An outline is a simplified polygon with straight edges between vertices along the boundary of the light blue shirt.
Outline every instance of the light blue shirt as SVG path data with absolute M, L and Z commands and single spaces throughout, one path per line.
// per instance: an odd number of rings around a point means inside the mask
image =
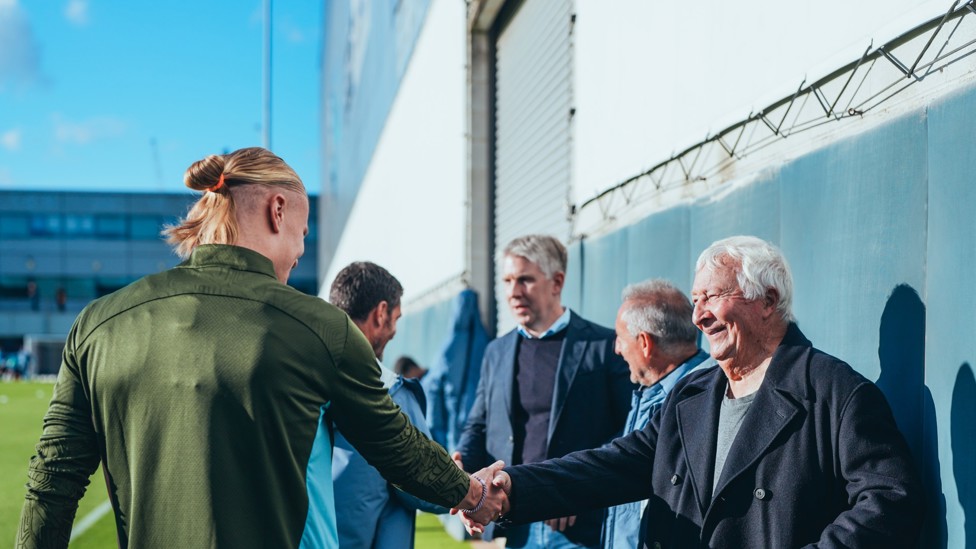
M 641 387 L 634 391 L 631 410 L 625 424 L 623 435 L 644 428 L 654 414 L 662 407 L 668 395 L 681 378 L 692 371 L 711 367 L 716 364 L 714 360 L 710 360 L 707 353 L 700 349 L 695 355 L 650 387 Z M 636 549 L 640 547 L 639 539 L 640 522 L 647 500 L 619 505 L 609 508 L 603 527 L 602 542 L 604 549 Z
M 559 318 L 544 332 L 538 337 L 541 339 L 550 336 L 566 328 L 569 324 L 571 316 L 571 310 L 567 307 Z M 535 339 L 536 337 L 530 334 L 524 326 L 520 325 L 517 328 L 518 333 L 524 337 L 530 339 Z

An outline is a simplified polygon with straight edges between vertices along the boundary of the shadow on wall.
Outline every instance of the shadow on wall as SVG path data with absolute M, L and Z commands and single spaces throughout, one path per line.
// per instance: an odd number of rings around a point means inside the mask
M 946 502 L 942 489 L 940 465 L 938 457 L 938 436 L 933 398 L 929 389 L 924 385 L 925 353 L 925 306 L 916 291 L 910 285 L 900 284 L 894 288 L 888 299 L 881 318 L 879 344 L 879 355 L 881 371 L 877 384 L 886 396 L 898 426 L 906 438 L 924 486 L 924 507 L 926 511 L 921 543 L 922 547 L 947 548 Z
M 964 524 L 965 548 L 976 548 L 976 380 L 971 366 L 964 362 L 959 369 L 952 394 L 951 409 L 951 446 L 953 458 L 953 471 L 960 504 L 965 517 Z

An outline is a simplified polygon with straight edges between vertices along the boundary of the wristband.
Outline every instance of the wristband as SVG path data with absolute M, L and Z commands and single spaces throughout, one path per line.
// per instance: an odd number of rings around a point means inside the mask
M 479 477 L 471 475 L 472 477 L 480 482 L 482 487 L 482 493 L 480 499 L 475 507 L 469 510 L 464 508 L 461 513 L 468 514 L 475 513 L 481 509 L 484 505 L 486 500 L 487 492 L 487 486 L 485 481 Z

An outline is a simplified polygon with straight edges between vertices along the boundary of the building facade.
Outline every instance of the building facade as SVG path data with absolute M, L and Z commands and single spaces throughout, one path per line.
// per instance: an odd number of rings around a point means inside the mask
M 806 334 L 821 348 L 846 360 L 885 391 L 925 479 L 929 512 L 923 547 L 962 547 L 976 543 L 976 461 L 972 461 L 976 347 L 969 337 L 976 300 L 967 291 L 976 262 L 976 196 L 969 181 L 976 168 L 968 150 L 976 114 L 976 9 L 971 1 L 776 2 L 770 1 L 674 3 L 579 0 L 429 0 L 402 73 L 369 147 L 358 147 L 355 127 L 323 133 L 326 149 L 352 146 L 363 171 L 344 180 L 354 191 L 322 281 L 352 259 L 370 259 L 385 265 L 405 282 L 405 316 L 387 353 L 432 361 L 447 329 L 447 298 L 464 284 L 478 290 L 487 327 L 500 334 L 512 328 L 496 272 L 499 251 L 512 236 L 541 231 L 563 238 L 572 252 L 564 297 L 574 311 L 611 326 L 621 290 L 628 283 L 652 277 L 667 278 L 689 291 L 696 255 L 714 239 L 751 233 L 777 243 L 791 260 L 796 280 L 795 313 Z M 362 23 L 378 32 L 406 5 L 332 0 L 326 12 L 355 8 L 358 15 L 329 19 L 370 44 Z M 334 95 L 322 95 L 325 113 L 368 111 L 369 97 L 352 92 L 336 107 Z M 357 75 L 354 40 L 326 44 L 325 59 L 342 59 L 347 75 Z M 355 90 L 338 79 L 335 90 Z
M 25 344 L 32 353 L 32 371 L 40 374 L 55 373 L 60 365 L 60 348 L 76 316 L 88 302 L 119 289 L 144 276 L 175 266 L 180 261 L 159 234 L 163 227 L 177 222 L 200 195 L 188 192 L 180 194 L 22 191 L 1 191 L 0 196 L 0 346 L 6 361 L 22 360 Z M 292 274 L 290 284 L 313 295 L 317 290 L 317 199 L 311 196 L 310 229 L 306 244 L 306 256 Z

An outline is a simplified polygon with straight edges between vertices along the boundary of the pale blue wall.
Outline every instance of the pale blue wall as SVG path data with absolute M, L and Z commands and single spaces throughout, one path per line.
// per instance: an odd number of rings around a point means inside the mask
M 796 287 L 793 307 L 800 325 L 817 347 L 843 358 L 868 378 L 877 382 L 887 396 L 926 481 L 929 517 L 923 547 L 976 547 L 976 387 L 972 367 L 976 362 L 976 275 L 976 160 L 972 138 L 976 121 L 976 90 L 969 89 L 945 100 L 805 156 L 759 176 L 755 182 L 715 200 L 709 199 L 652 215 L 638 223 L 596 239 L 584 241 L 570 260 L 583 262 L 584 288 L 577 307 L 581 315 L 611 325 L 623 285 L 651 277 L 667 277 L 686 290 L 690 288 L 696 256 L 713 240 L 737 234 L 752 234 L 779 244 L 792 266 Z
M 929 109 L 928 224 L 925 271 L 924 299 L 926 303 L 925 382 L 933 397 L 938 440 L 938 459 L 941 466 L 942 486 L 947 502 L 950 547 L 976 547 L 976 388 L 972 368 L 976 363 L 976 294 L 974 290 L 976 267 L 976 157 L 973 150 L 974 118 L 976 111 L 976 93 L 969 91 L 935 105 Z

